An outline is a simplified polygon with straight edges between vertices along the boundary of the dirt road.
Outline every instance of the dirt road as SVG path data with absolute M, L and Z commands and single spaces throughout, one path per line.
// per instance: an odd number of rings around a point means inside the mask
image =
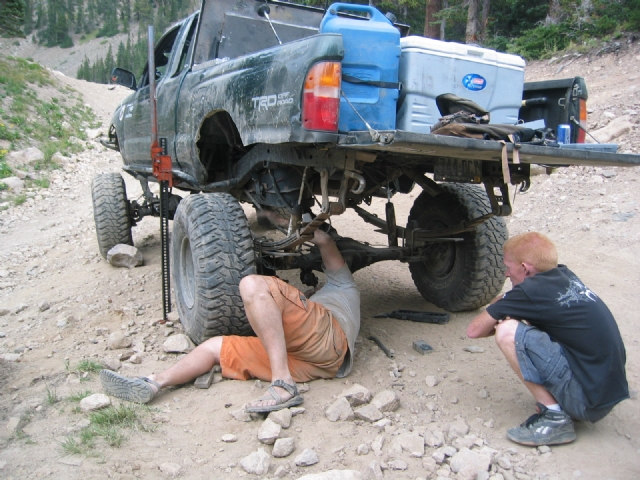
M 223 381 L 204 391 L 187 386 L 169 391 L 154 400 L 143 421 L 152 431 L 130 430 L 120 449 L 97 442 L 89 456 L 69 455 L 69 438 L 76 438 L 89 421 L 74 399 L 84 392 L 101 393 L 97 374 L 79 375 L 73 370 L 83 361 L 114 363 L 121 350 L 107 350 L 107 335 L 125 331 L 142 361 L 139 365 L 123 360 L 120 371 L 128 375 L 146 374 L 171 366 L 176 357 L 161 350 L 167 336 L 179 332 L 179 325 L 157 325 L 161 310 L 158 220 L 146 217 L 134 231 L 134 242 L 144 255 L 145 266 L 130 270 L 113 268 L 98 255 L 90 196 L 90 182 L 95 173 L 120 171 L 120 156 L 96 144 L 52 174 L 51 188 L 33 193 L 25 204 L 0 213 L 0 355 L 19 358 L 17 362 L 0 361 L 0 478 L 155 478 L 173 476 L 188 478 L 271 478 L 282 475 L 292 478 L 333 469 L 361 471 L 372 475 L 382 466 L 385 478 L 468 478 L 452 471 L 452 462 L 436 463 L 447 448 L 427 446 L 422 456 L 403 450 L 402 443 L 413 437 L 442 433 L 449 453 L 469 447 L 493 457 L 492 476 L 497 479 L 640 479 L 640 406 L 637 397 L 640 357 L 637 286 L 640 282 L 640 169 L 569 168 L 534 177 L 530 192 L 516 195 L 513 215 L 506 220 L 511 234 L 538 229 L 557 242 L 562 260 L 609 305 L 618 322 L 627 348 L 627 372 L 633 398 L 620 404 L 610 415 L 596 425 L 577 424 L 578 441 L 570 445 L 539 450 L 518 446 L 505 439 L 505 431 L 533 414 L 534 401 L 512 373 L 491 339 L 471 341 L 464 336 L 466 327 L 477 311 L 453 315 L 447 325 L 430 325 L 372 317 L 393 309 L 433 310 L 416 291 L 405 264 L 386 262 L 355 273 L 362 292 L 362 326 L 353 373 L 347 379 L 311 382 L 303 405 L 305 412 L 294 417 L 291 426 L 280 435 L 295 438 L 295 452 L 284 458 L 271 458 L 268 473 L 258 476 L 246 473 L 241 464 L 243 458 L 265 446 L 257 440 L 262 421 L 240 422 L 230 414 L 265 390 L 253 382 Z M 635 126 L 631 132 L 616 140 L 627 150 L 640 151 L 634 108 L 640 108 L 636 86 L 640 60 L 637 48 L 615 57 L 569 58 L 528 67 L 529 78 L 558 78 L 583 74 L 591 88 L 591 125 L 602 125 L 625 114 Z M 324 414 L 339 393 L 357 382 L 374 393 L 393 389 L 401 400 L 399 409 L 387 415 L 388 425 L 373 426 L 365 421 L 330 422 Z M 72 84 L 108 125 L 109 114 L 127 91 L 63 79 Z M 340 234 L 376 243 L 384 240 L 348 213 L 333 222 Z M 418 189 L 396 203 L 399 225 L 405 221 Z M 311 466 L 296 466 L 294 459 L 306 449 L 314 449 L 319 461 Z M 366 337 L 374 334 L 396 353 L 391 360 Z M 424 340 L 433 346 L 434 352 L 421 356 L 412 349 L 413 340 Z M 130 199 L 140 194 L 138 185 L 126 178 Z M 372 205 L 373 213 L 384 214 L 383 201 Z M 463 350 L 467 346 L 481 347 L 480 354 Z M 235 435 L 236 442 L 223 442 L 223 435 Z M 252 223 L 256 222 L 251 208 L 245 209 Z M 298 286 L 295 274 L 283 275 Z

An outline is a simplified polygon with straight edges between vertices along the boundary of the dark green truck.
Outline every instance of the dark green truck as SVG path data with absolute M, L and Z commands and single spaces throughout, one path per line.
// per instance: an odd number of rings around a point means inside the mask
M 384 259 L 407 262 L 417 289 L 427 301 L 449 311 L 472 310 L 486 304 L 501 291 L 505 279 L 501 248 L 508 235 L 503 217 L 510 214 L 509 188 L 527 188 L 531 163 L 552 167 L 575 165 L 638 166 L 640 157 L 595 150 L 559 148 L 553 141 L 518 143 L 437 135 L 397 129 L 378 129 L 373 118 L 360 130 L 340 131 L 337 124 L 347 82 L 354 89 L 374 89 L 382 97 L 386 88 L 396 88 L 398 125 L 403 111 L 403 87 L 345 76 L 342 63 L 351 49 L 376 47 L 370 45 L 347 45 L 340 33 L 319 33 L 325 10 L 276 1 L 234 0 L 204 0 L 200 10 L 168 30 L 155 47 L 157 117 L 159 144 L 172 161 L 173 187 L 191 195 L 171 195 L 168 214 L 173 221 L 171 257 L 176 304 L 185 329 L 196 343 L 219 334 L 251 334 L 238 291 L 239 280 L 247 274 L 299 268 L 302 282 L 313 285 L 320 266 L 319 252 L 306 242 L 321 225 L 350 208 L 386 236 L 386 249 L 338 236 L 337 243 L 353 272 Z M 141 181 L 145 201 L 128 201 L 123 179 L 119 174 L 98 174 L 92 186 L 97 235 L 102 255 L 118 243 L 132 244 L 131 228 L 145 215 L 159 216 L 159 201 L 148 185 L 154 180 L 151 157 L 151 123 L 148 68 L 137 82 L 132 73 L 115 68 L 112 80 L 135 91 L 115 111 L 105 145 L 122 153 L 124 171 Z M 586 124 L 586 85 L 578 78 L 523 85 L 522 96 L 528 104 L 515 112 L 524 121 L 544 119 L 546 128 L 554 129 L 559 124 Z M 285 219 L 272 239 L 252 234 L 239 202 L 252 203 L 259 212 Z M 413 204 L 406 227 L 396 224 L 392 196 L 409 193 L 418 184 L 422 191 Z M 388 199 L 385 218 L 379 218 L 365 209 L 374 196 Z M 375 12 L 364 11 L 331 13 L 365 23 Z M 585 133 L 574 127 L 571 139 L 580 141 Z M 404 37 L 407 28 L 395 25 Z

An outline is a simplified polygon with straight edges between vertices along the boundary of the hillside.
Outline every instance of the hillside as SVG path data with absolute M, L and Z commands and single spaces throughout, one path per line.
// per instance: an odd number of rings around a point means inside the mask
M 254 451 L 273 449 L 257 440 L 262 421 L 241 421 L 232 414 L 265 391 L 261 382 L 220 381 L 203 391 L 188 385 L 166 391 L 147 408 L 133 409 L 113 399 L 112 418 L 100 417 L 81 411 L 79 402 L 85 396 L 102 391 L 95 371 L 105 364 L 129 375 L 143 375 L 169 367 L 178 357 L 163 350 L 165 339 L 181 332 L 179 322 L 160 325 L 161 305 L 158 220 L 146 217 L 134 230 L 134 242 L 144 255 L 145 265 L 131 270 L 113 268 L 98 255 L 89 184 L 97 173 L 122 171 L 120 156 L 89 139 L 83 151 L 72 155 L 49 174 L 49 188 L 28 188 L 24 204 L 0 209 L 0 477 L 9 479 L 46 478 L 84 479 L 91 478 L 295 478 L 332 469 L 365 471 L 365 478 L 462 480 L 466 476 L 454 473 L 445 452 L 470 448 L 492 457 L 491 480 L 639 479 L 640 409 L 637 392 L 640 387 L 640 334 L 637 287 L 640 280 L 640 169 L 572 167 L 533 177 L 530 191 L 516 195 L 513 215 L 506 220 L 511 234 L 535 229 L 549 235 L 559 246 L 561 262 L 569 265 L 608 305 L 618 321 L 627 349 L 627 370 L 632 396 L 596 425 L 577 424 L 578 441 L 568 446 L 537 449 L 520 447 L 505 439 L 505 430 L 524 421 L 533 412 L 534 402 L 508 367 L 492 339 L 470 340 L 465 337 L 466 327 L 476 312 L 457 313 L 447 325 L 428 325 L 374 317 L 395 309 L 434 310 L 416 291 L 406 265 L 395 262 L 380 263 L 355 273 L 362 292 L 362 325 L 353 372 L 347 379 L 310 382 L 303 408 L 281 435 L 295 439 L 295 450 L 289 457 L 273 458 L 267 475 L 248 475 L 239 463 Z M 590 90 L 590 126 L 594 131 L 618 121 L 625 133 L 611 139 L 625 151 L 640 152 L 639 113 L 640 46 L 632 43 L 616 53 L 559 56 L 556 60 L 530 63 L 526 71 L 528 81 L 584 75 Z M 54 74 L 55 84 L 37 89 L 44 99 L 59 95 L 61 89 L 94 111 L 103 134 L 107 130 L 111 113 L 130 90 L 74 80 L 71 64 L 81 55 L 105 47 L 99 43 L 78 46 L 78 51 L 8 45 L 3 39 L 2 53 L 29 47 L 29 56 L 72 75 Z M 375 393 L 390 389 L 397 394 L 401 406 L 376 427 L 364 421 L 329 422 L 324 413 L 338 395 L 356 383 Z M 352 211 L 335 219 L 334 225 L 341 234 L 366 241 L 374 228 L 364 227 Z M 419 190 L 396 200 L 398 224 L 403 224 Z M 309 467 L 295 465 L 294 459 L 309 447 L 316 452 L 319 462 Z M 426 340 L 435 350 L 424 357 L 412 350 L 413 340 Z M 396 353 L 391 360 L 366 337 L 374 334 Z M 130 348 L 109 349 L 111 335 L 130 340 Z M 126 176 L 128 196 L 135 199 L 142 193 L 138 184 Z M 424 452 L 410 453 L 405 445 L 428 438 Z M 252 207 L 245 208 L 252 228 L 259 229 Z M 383 216 L 384 201 L 376 201 L 370 210 Z M 297 275 L 286 272 L 283 277 L 298 285 Z

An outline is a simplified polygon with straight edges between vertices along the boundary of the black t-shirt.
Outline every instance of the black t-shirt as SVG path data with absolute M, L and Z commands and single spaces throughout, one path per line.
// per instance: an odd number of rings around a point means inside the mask
M 603 301 L 580 281 L 576 275 L 563 265 L 529 277 L 505 294 L 504 298 L 486 308 L 491 317 L 497 320 L 509 317 L 519 320 L 526 320 L 532 325 L 547 333 L 552 340 L 560 344 L 576 379 L 581 384 L 588 402 L 587 407 L 593 409 L 611 406 L 629 397 L 625 371 L 626 353 L 615 319 Z

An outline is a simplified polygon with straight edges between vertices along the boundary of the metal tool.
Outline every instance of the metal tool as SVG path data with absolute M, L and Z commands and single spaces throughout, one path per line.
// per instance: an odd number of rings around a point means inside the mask
M 370 340 L 377 344 L 380 349 L 385 353 L 387 357 L 392 358 L 394 358 L 394 354 L 386 347 L 378 337 L 372 335 L 367 337 Z
M 158 140 L 158 131 L 156 101 L 155 68 L 154 41 L 154 26 L 148 26 L 148 61 L 149 93 L 151 117 L 151 153 L 153 173 L 160 185 L 160 219 L 162 286 L 163 310 L 163 320 L 167 321 L 167 314 L 171 312 L 170 281 L 169 244 L 168 231 L 170 190 L 173 185 L 172 164 L 171 158 L 166 151 L 166 143 L 162 147 Z
M 396 311 L 378 314 L 373 318 L 393 318 L 403 320 L 407 320 L 416 322 L 438 324 L 446 324 L 449 320 L 450 316 L 448 313 L 428 312 L 424 311 L 402 310 L 394 310 Z

